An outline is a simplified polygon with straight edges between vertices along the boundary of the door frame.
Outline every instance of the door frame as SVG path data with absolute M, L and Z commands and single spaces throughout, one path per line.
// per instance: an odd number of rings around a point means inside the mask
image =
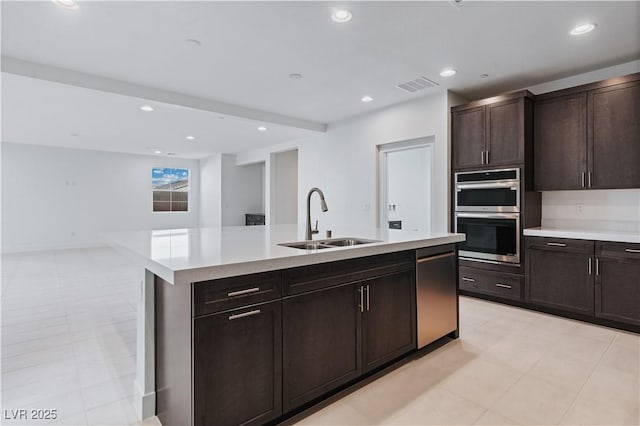
M 427 165 L 430 184 L 429 191 L 430 191 L 429 204 L 432 205 L 433 195 L 433 186 L 435 142 L 435 135 L 377 145 L 378 157 L 377 168 L 378 168 L 377 197 L 377 215 L 376 222 L 379 228 L 386 229 L 388 196 L 387 173 L 387 153 L 396 152 L 422 148 L 431 148 L 431 154 L 430 159 Z M 433 229 L 433 216 L 430 216 L 429 229 Z

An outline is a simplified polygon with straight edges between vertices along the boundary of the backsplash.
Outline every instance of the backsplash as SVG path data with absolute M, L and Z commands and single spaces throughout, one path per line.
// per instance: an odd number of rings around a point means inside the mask
M 552 191 L 542 192 L 542 226 L 550 228 L 561 228 L 581 230 L 620 231 L 640 232 L 640 189 L 627 189 L 625 190 L 593 190 L 571 191 Z

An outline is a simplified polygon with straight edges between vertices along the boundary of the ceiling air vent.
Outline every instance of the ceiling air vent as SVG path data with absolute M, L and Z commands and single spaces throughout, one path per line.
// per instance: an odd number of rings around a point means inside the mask
M 411 93 L 419 91 L 428 88 L 439 86 L 439 84 L 425 77 L 420 77 L 420 78 L 404 83 L 397 85 L 397 87 L 401 89 Z

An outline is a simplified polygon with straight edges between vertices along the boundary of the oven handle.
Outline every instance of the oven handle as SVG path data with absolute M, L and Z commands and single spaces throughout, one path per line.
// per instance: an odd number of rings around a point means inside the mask
M 515 213 L 511 214 L 509 213 L 464 213 L 458 212 L 455 213 L 456 217 L 468 218 L 482 218 L 505 219 L 519 219 L 519 213 Z
M 460 190 L 461 189 L 483 189 L 504 188 L 508 188 L 514 190 L 518 190 L 519 186 L 519 181 L 503 181 L 499 182 L 474 183 L 460 183 L 456 184 L 456 188 Z

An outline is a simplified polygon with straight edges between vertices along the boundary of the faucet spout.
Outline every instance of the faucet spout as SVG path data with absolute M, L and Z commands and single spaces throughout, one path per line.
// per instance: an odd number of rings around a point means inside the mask
M 312 235 L 319 232 L 317 228 L 317 220 L 316 223 L 316 229 L 312 230 L 311 226 L 310 207 L 310 200 L 313 193 L 317 192 L 320 197 L 321 207 L 322 211 L 326 212 L 328 209 L 323 192 L 319 188 L 315 187 L 308 191 L 306 208 L 307 212 L 306 233 L 305 240 L 312 240 Z

